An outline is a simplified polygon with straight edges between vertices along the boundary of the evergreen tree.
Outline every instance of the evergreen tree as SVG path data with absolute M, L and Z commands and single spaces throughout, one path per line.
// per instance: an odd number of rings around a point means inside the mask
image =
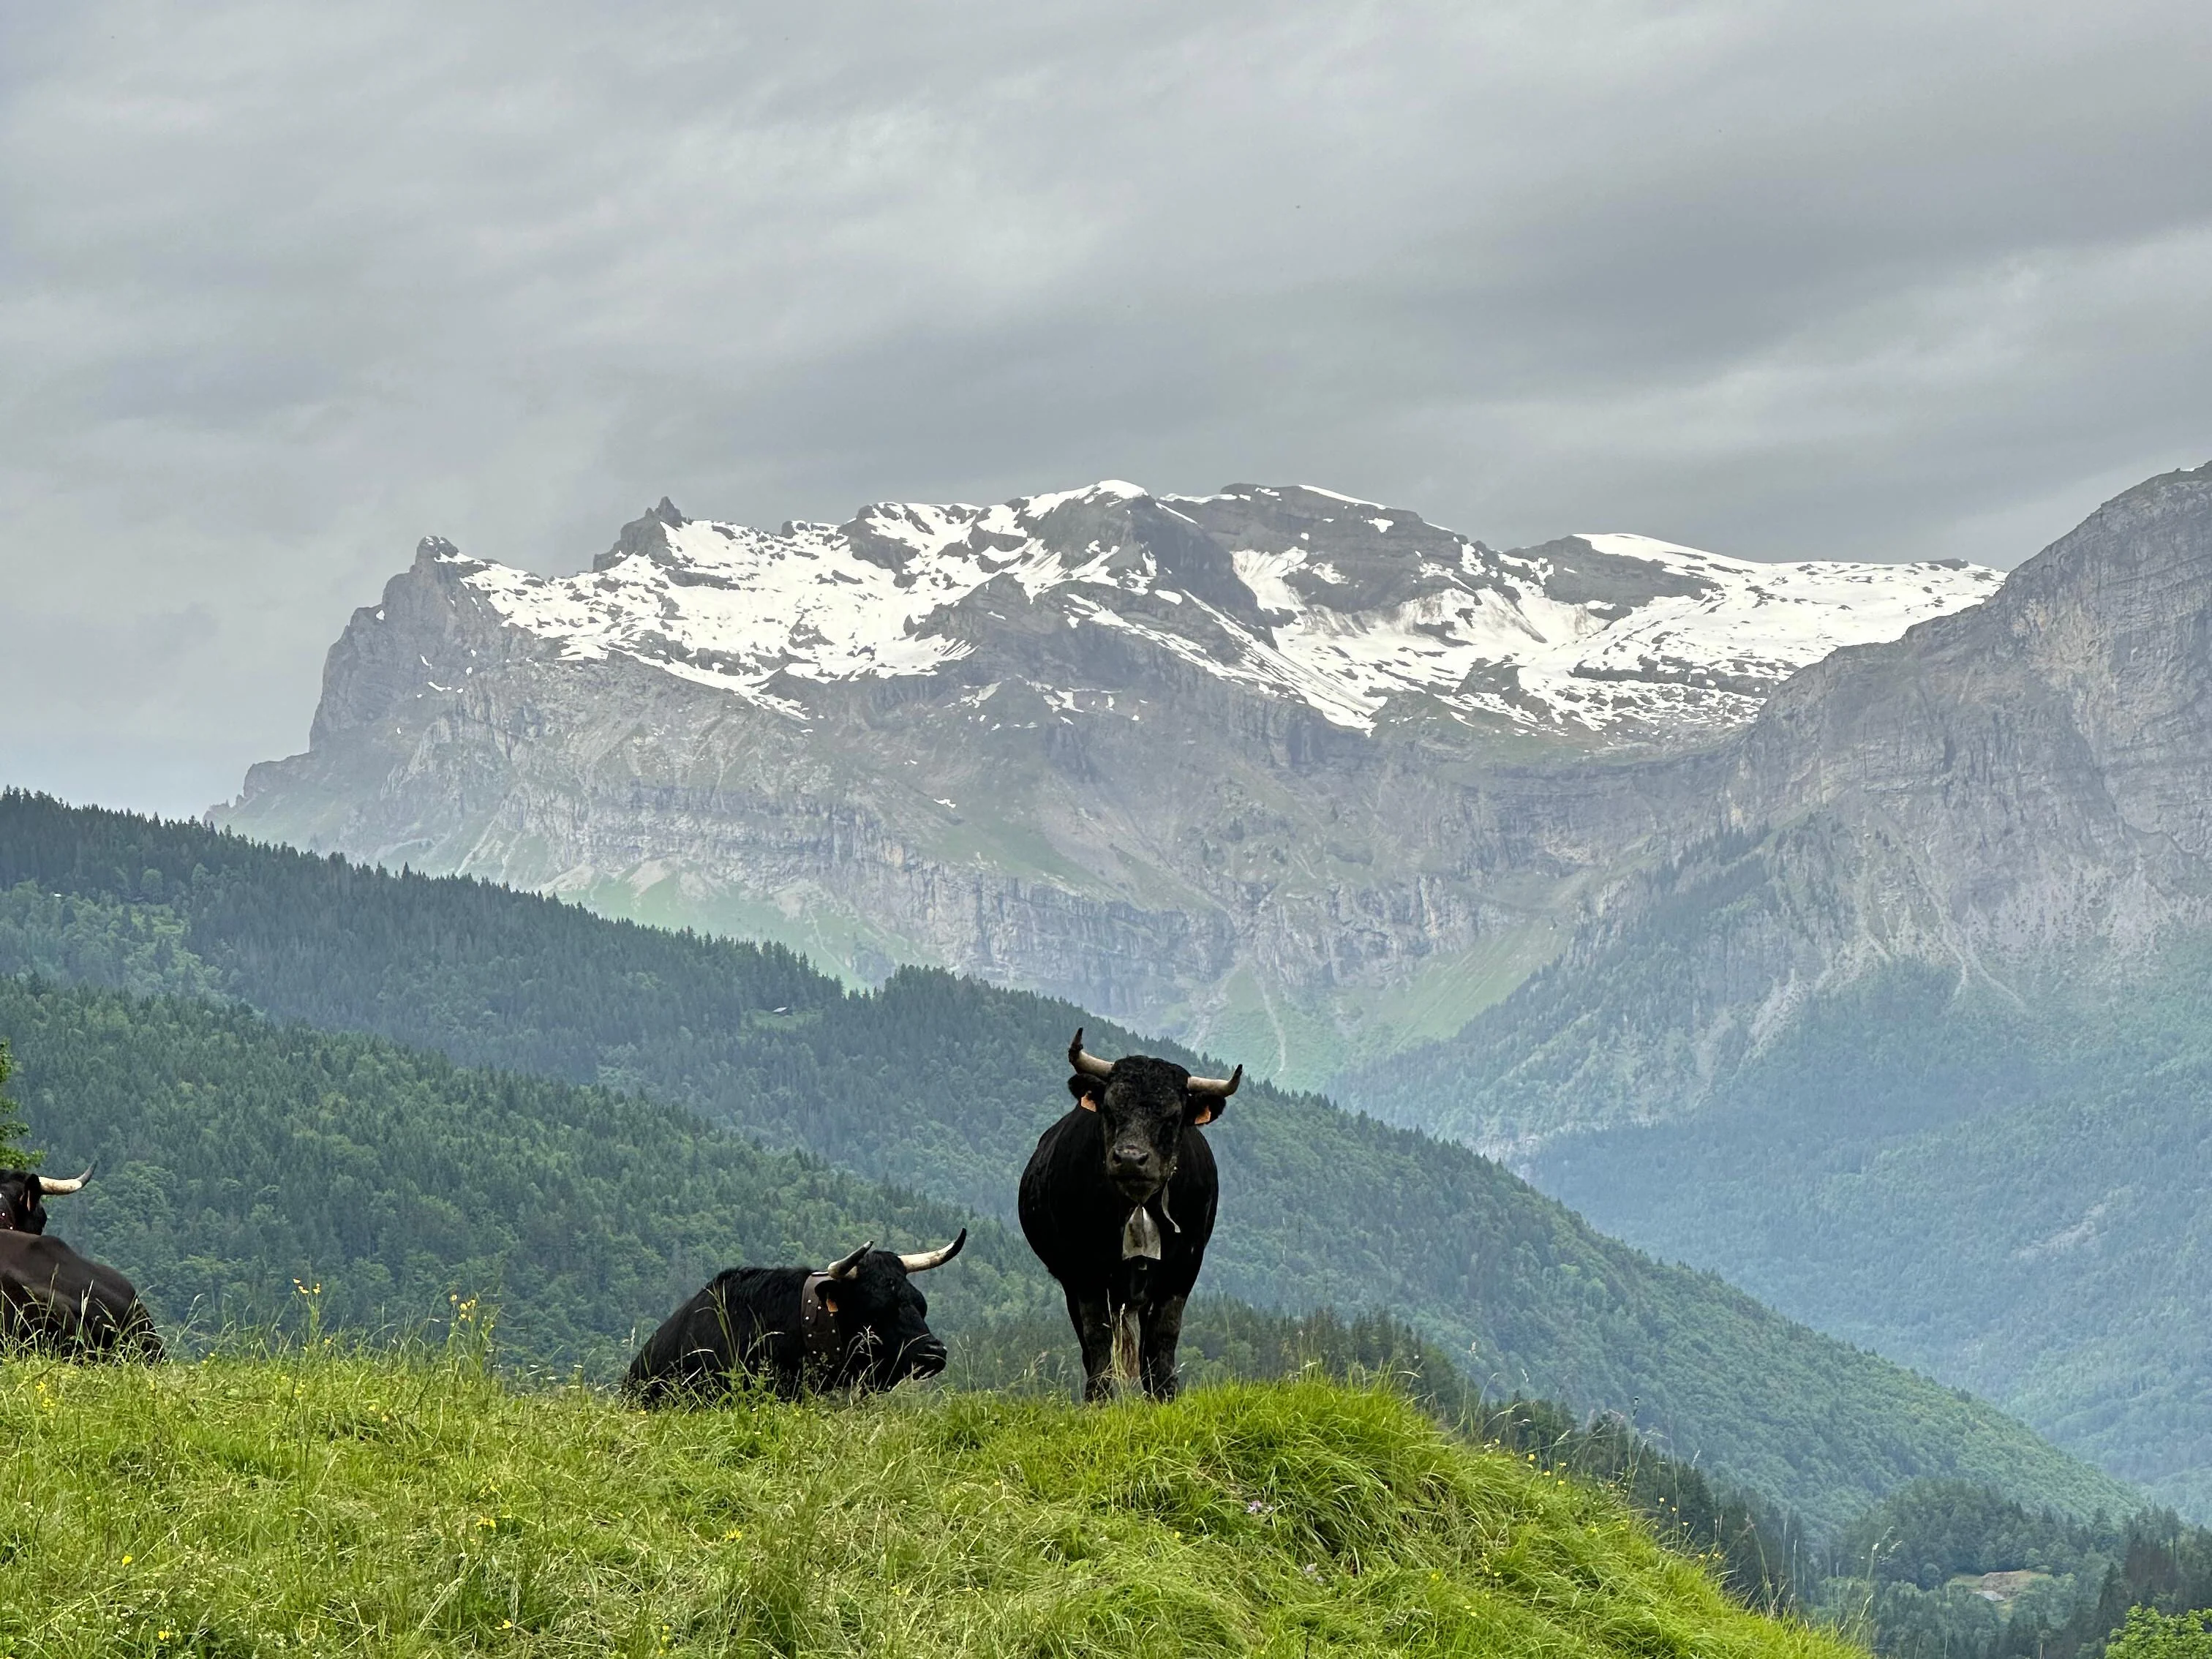
M 2212 1659 L 2212 1629 L 2207 1629 L 2212 1613 L 2199 1611 L 2163 1615 L 2146 1607 L 2130 1609 L 2124 1625 L 2106 1647 L 2106 1659 Z
M 14 1066 L 9 1042 L 0 1037 L 0 1168 L 16 1169 L 35 1166 L 37 1160 L 22 1144 L 28 1128 L 18 1105 L 5 1094 L 4 1085 Z

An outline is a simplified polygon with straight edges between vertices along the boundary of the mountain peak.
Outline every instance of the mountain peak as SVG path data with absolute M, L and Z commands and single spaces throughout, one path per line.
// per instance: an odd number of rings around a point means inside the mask
M 592 570 L 605 570 L 627 558 L 643 553 L 649 556 L 667 550 L 667 532 L 682 528 L 690 522 L 665 494 L 655 506 L 623 526 L 613 546 L 595 559 Z
M 687 518 L 667 500 L 628 526 L 586 578 L 550 579 L 489 566 L 469 579 L 508 623 L 580 658 L 624 657 L 787 711 L 793 684 L 939 674 L 981 649 L 1012 620 L 1001 602 L 970 599 L 1002 582 L 1021 609 L 1043 608 L 1073 636 L 1098 630 L 1267 700 L 1297 704 L 1346 729 L 1369 732 L 1394 701 L 1438 710 L 1470 726 L 1669 742 L 1743 723 L 1782 679 L 1841 645 L 1897 636 L 1914 623 L 1976 603 L 1998 586 L 1997 572 L 1946 565 L 1757 564 L 1627 532 L 1593 532 L 1501 554 L 1419 515 L 1313 486 L 1233 485 L 1212 496 L 1158 495 L 1121 479 L 989 505 L 877 501 L 840 526 L 788 521 L 775 531 Z M 1043 690 L 1066 692 L 1081 672 L 1069 659 L 1024 671 Z
M 1779 682 L 1837 645 L 1891 638 L 1997 591 L 1997 573 L 1923 566 L 1755 563 L 1616 531 L 1501 551 L 1413 512 L 1308 486 L 1239 486 L 1205 497 L 1109 481 L 986 504 L 877 501 L 842 525 L 793 521 L 772 529 L 657 511 L 632 525 L 592 571 L 559 578 L 469 560 L 398 577 L 332 650 L 309 755 L 256 774 L 238 823 L 345 824 L 343 845 L 784 939 L 872 979 L 913 960 L 1073 992 L 1172 1030 L 1242 1030 L 1277 1070 L 1324 1064 L 1310 1041 L 1366 1044 L 1396 1022 L 1349 990 L 1420 978 L 1424 1021 L 1462 1007 L 1485 975 L 1524 973 L 1558 947 L 1557 914 L 1587 896 L 1587 873 L 1648 838 L 1668 804 L 1650 792 L 1661 769 L 1610 758 L 1709 747 L 1759 711 Z M 1704 752 L 1672 788 L 1705 805 L 1717 758 Z
M 1018 498 L 1009 505 L 1017 508 L 1021 517 L 1034 521 L 1072 501 L 1133 501 L 1149 499 L 1152 494 L 1140 485 L 1122 480 L 1108 478 L 1078 489 L 1048 493 L 1030 497 Z

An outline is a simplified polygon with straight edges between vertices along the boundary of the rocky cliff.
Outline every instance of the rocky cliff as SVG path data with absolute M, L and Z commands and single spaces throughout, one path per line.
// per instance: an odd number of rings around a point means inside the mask
M 1756 565 L 1627 535 L 1588 535 L 1501 553 L 1410 514 L 1311 489 L 1237 486 L 1210 497 L 1164 497 L 1115 483 L 988 507 L 878 505 L 842 526 L 787 524 L 773 532 L 687 519 L 665 501 L 580 575 L 551 580 L 470 558 L 434 540 L 333 647 L 307 753 L 258 767 L 216 821 L 266 837 L 566 893 L 605 909 L 780 939 L 858 978 L 921 960 L 1047 991 L 1316 1082 L 1345 1056 L 1450 1030 L 1553 953 L 1584 892 L 1710 799 L 1712 745 L 1806 661 L 1986 597 L 1996 574 L 1958 566 Z
M 2121 495 L 2018 570 L 1986 604 L 1917 625 L 1896 641 L 1841 649 L 1781 686 L 1754 720 L 1694 767 L 1711 792 L 1669 832 L 1680 851 L 1613 888 L 1553 968 L 1457 1037 L 1343 1080 L 1351 1097 L 1390 1116 L 1449 1130 L 1509 1153 L 1562 1131 L 1693 1112 L 1813 1005 L 1881 969 L 1918 963 L 2015 1001 L 2054 973 L 2111 978 L 2151 963 L 2159 943 L 2212 925 L 2212 468 L 2158 477 Z

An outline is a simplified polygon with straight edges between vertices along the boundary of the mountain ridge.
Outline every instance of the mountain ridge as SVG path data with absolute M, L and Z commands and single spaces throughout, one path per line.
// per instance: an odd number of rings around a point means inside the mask
M 1724 1272 L 1814 1323 L 1990 1394 L 2066 1443 L 2090 1450 L 2197 1515 L 2212 1509 L 2212 1376 L 2193 1265 L 2211 1245 L 2203 1210 L 2212 1005 L 2212 465 L 2159 476 L 2121 494 L 2017 571 L 1987 605 L 1834 656 L 1790 680 L 1749 727 L 1709 756 L 1710 799 L 1683 828 L 1684 849 L 1620 883 L 1554 961 L 1445 1042 L 1415 1047 L 1341 1080 L 1346 1098 L 1370 1111 L 1482 1146 L 1644 1248 Z
M 1985 605 L 1919 624 L 1899 640 L 1840 651 L 1790 679 L 1746 729 L 1702 760 L 1708 807 L 1677 828 L 1680 852 L 1619 884 L 1546 977 L 1516 992 L 1522 1006 L 1571 1000 L 1573 978 L 1622 972 L 1632 957 L 1679 952 L 1679 945 L 1638 944 L 1640 928 L 1698 927 L 1702 962 L 1685 963 L 1645 1013 L 1648 1030 L 1680 1032 L 1673 1059 L 1621 1096 L 1593 1072 L 1556 1095 L 1571 1127 L 1687 1108 L 1814 998 L 1892 962 L 1932 962 L 2008 997 L 2012 976 L 2034 977 L 2038 954 L 2064 953 L 2076 972 L 2093 975 L 2148 963 L 2160 939 L 2212 929 L 2212 703 L 2203 673 L 2212 663 L 2212 465 L 2152 478 L 2118 496 L 2024 565 Z M 1506 1006 L 1448 1043 L 1383 1062 L 1353 1093 L 1382 1103 L 1392 1066 L 1440 1085 L 1439 1060 L 1455 1046 L 1482 1076 L 1510 1074 L 1516 1048 L 1494 1044 L 1492 1025 L 1520 1014 Z M 1462 1106 L 1455 1131 L 1503 1151 L 1522 1146 L 1544 1122 L 1486 1119 Z M 1411 1106 L 1381 1106 L 1400 1121 L 1420 1116 Z
M 1554 951 L 1589 885 L 1681 813 L 1698 777 L 1653 763 L 1726 729 L 1884 583 L 1877 632 L 1996 587 L 1996 573 L 1945 567 L 1759 566 L 1626 536 L 1565 539 L 1502 554 L 1413 514 L 1307 488 L 1236 486 L 1210 497 L 1155 497 L 1113 482 L 991 507 L 877 506 L 842 526 L 790 524 L 775 533 L 687 519 L 665 499 L 578 577 L 537 578 L 430 543 L 333 646 L 307 754 L 258 766 L 211 821 L 312 848 L 566 894 L 607 912 L 781 940 L 859 983 L 921 963 L 1048 992 L 1198 1043 L 1238 1046 L 1286 1082 L 1318 1084 L 1348 1054 L 1446 1033 Z
M 1202 669 L 1304 703 L 1335 726 L 1369 732 L 1394 696 L 1429 696 L 1466 720 L 1662 742 L 1739 724 L 1790 673 L 1844 644 L 1890 636 L 1917 621 L 1978 602 L 2002 583 L 1999 573 L 1954 560 L 1921 563 L 1752 562 L 1632 533 L 1579 533 L 1505 553 L 1397 509 L 1311 486 L 1231 485 L 1209 496 L 1161 495 L 1111 479 L 994 506 L 876 502 L 841 525 L 787 520 L 776 532 L 687 517 L 665 496 L 577 577 L 547 577 L 471 558 L 435 537 L 417 551 L 448 563 L 509 623 L 578 660 L 617 653 L 804 719 L 804 708 L 773 688 L 787 678 L 823 682 L 929 673 L 962 659 L 977 643 L 963 624 L 1010 582 L 1030 600 L 1060 599 L 1066 623 L 1127 630 Z

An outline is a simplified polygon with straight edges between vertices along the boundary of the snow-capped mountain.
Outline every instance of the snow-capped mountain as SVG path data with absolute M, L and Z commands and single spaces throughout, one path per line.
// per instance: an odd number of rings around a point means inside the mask
M 2212 1309 L 2200 1291 L 2212 1220 L 2205 1199 L 2212 1008 L 2212 464 L 2154 477 L 2119 494 L 2010 574 L 1989 601 L 1883 643 L 1838 653 L 1789 680 L 1745 729 L 1691 757 L 1701 786 L 1650 857 L 1607 884 L 1551 964 L 1452 1036 L 1339 1077 L 1332 1091 L 1382 1118 L 1467 1139 L 1518 1164 L 1553 1196 L 1653 1255 L 1720 1273 L 1808 1322 L 1983 1394 L 2183 1511 L 2212 1516 Z
M 788 522 L 775 532 L 684 517 L 668 504 L 583 574 L 550 579 L 441 551 L 509 625 L 554 644 L 572 661 L 623 655 L 768 708 L 804 717 L 779 683 L 931 675 L 975 653 L 956 615 L 1000 583 L 1058 610 L 1069 627 L 1122 629 L 1220 678 L 1304 703 L 1335 726 L 1368 732 L 1394 697 L 1429 698 L 1465 720 L 1529 728 L 1678 738 L 1746 720 L 1781 679 L 1841 646 L 1894 638 L 1913 623 L 1978 603 L 2002 580 L 1989 568 L 1948 564 L 1755 563 L 1630 534 L 1584 534 L 1505 554 L 1397 510 L 1312 488 L 1234 487 L 1208 497 L 1152 496 L 1136 485 L 1113 481 L 994 506 L 876 504 L 844 526 Z M 1188 537 L 1211 546 L 1162 545 Z
M 217 820 L 252 833 L 431 871 L 465 871 L 629 914 L 781 940 L 862 980 L 927 962 L 1071 996 L 1095 1009 L 1210 1044 L 1278 1075 L 1317 1082 L 1348 1056 L 1449 1031 L 1553 952 L 1598 878 L 1698 810 L 1722 741 L 1790 673 L 1842 645 L 1887 639 L 2000 590 L 1996 573 L 1954 565 L 1758 564 L 1627 534 L 1588 534 L 1503 552 L 1410 513 L 1308 487 L 1233 486 L 1207 496 L 1159 496 L 1112 481 L 990 507 L 875 505 L 841 526 L 789 522 L 773 531 L 686 518 L 665 500 L 580 574 L 543 577 L 430 541 L 332 647 L 307 753 L 257 767 Z

